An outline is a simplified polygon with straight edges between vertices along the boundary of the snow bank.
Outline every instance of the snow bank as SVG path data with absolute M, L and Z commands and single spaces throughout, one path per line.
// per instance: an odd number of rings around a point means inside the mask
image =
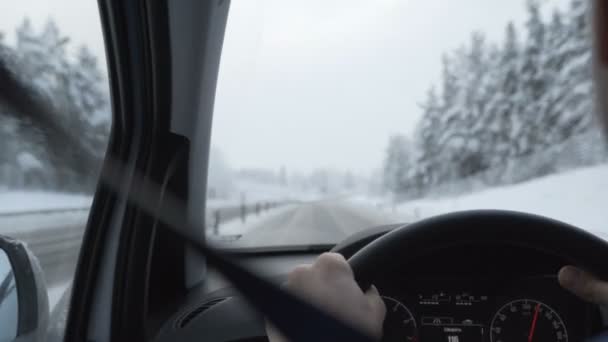
M 41 192 L 24 192 L 10 191 L 8 192 L 0 192 L 0 214 L 5 213 L 11 213 L 27 211 L 43 210 L 62 209 L 84 207 L 90 207 L 92 200 L 91 196 L 63 193 Z
M 448 212 L 473 209 L 502 209 L 528 212 L 554 218 L 593 232 L 604 237 L 608 237 L 608 163 L 599 166 L 584 168 L 553 175 L 515 185 L 494 188 L 458 196 L 435 199 L 424 199 L 407 202 L 398 206 L 397 210 L 405 218 L 411 219 L 413 217 L 417 219 Z
M 88 210 L 81 210 L 77 211 L 50 213 L 31 214 L 23 215 L 0 216 L 0 234 L 11 236 L 16 234 L 20 234 L 20 238 L 31 237 L 35 237 L 38 232 L 42 230 L 63 228 L 68 227 L 78 227 L 84 231 L 89 214 Z
M 70 280 L 63 283 L 57 284 L 53 286 L 48 287 L 47 290 L 48 297 L 49 303 L 49 308 L 51 312 L 57 304 L 61 299 L 64 294 L 73 281 L 71 280 Z

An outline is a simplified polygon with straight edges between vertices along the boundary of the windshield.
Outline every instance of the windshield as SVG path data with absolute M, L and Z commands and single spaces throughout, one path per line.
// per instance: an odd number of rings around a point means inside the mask
M 76 157 L 59 160 L 53 152 L 66 151 L 62 156 L 75 156 L 75 146 L 66 146 L 66 142 L 49 139 L 37 125 L 0 100 L 0 235 L 6 235 L 24 242 L 40 263 L 48 295 L 50 312 L 47 342 L 62 341 L 73 279 L 95 187 L 106 147 L 111 125 L 109 90 L 101 26 L 97 4 L 93 1 L 63 0 L 59 1 L 20 1 L 4 5 L 0 14 L 0 58 L 23 84 L 54 108 L 56 117 L 50 118 L 77 135 L 85 151 L 90 151 L 90 160 L 84 161 Z
M 526 211 L 559 219 L 601 235 L 608 228 L 608 219 L 603 210 L 608 171 L 606 147 L 593 113 L 589 24 L 586 14 L 589 1 L 579 0 L 547 1 L 428 0 L 422 1 L 283 0 L 234 1 L 230 9 L 218 81 L 213 125 L 207 200 L 207 235 L 232 247 L 271 247 L 334 244 L 356 232 L 383 224 L 412 222 L 433 215 L 459 210 L 488 208 Z

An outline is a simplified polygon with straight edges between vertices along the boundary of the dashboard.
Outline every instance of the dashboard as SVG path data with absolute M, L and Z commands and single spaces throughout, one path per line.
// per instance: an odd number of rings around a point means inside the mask
M 531 248 L 497 244 L 493 245 L 458 245 L 434 251 L 426 256 L 409 263 L 394 259 L 390 265 L 383 265 L 383 272 L 374 282 L 384 299 L 387 307 L 383 341 L 446 342 L 515 342 L 519 341 L 554 342 L 582 341 L 597 334 L 603 326 L 599 308 L 577 298 L 561 288 L 556 279 L 557 271 L 568 262 L 559 256 L 548 254 Z M 206 286 L 191 293 L 183 307 L 160 333 L 156 341 L 194 341 L 205 335 L 205 341 L 242 342 L 266 341 L 263 317 L 249 308 L 236 291 L 211 270 Z M 279 283 L 283 282 L 291 269 L 300 264 L 313 262 L 318 253 L 277 253 L 240 256 L 242 262 L 251 268 L 261 270 Z M 188 324 L 183 324 L 183 317 L 188 317 Z

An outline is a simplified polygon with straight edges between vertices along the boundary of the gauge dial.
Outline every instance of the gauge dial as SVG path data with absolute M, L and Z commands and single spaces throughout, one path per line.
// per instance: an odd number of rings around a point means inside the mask
M 389 342 L 401 342 L 405 341 L 410 342 L 418 342 L 416 321 L 413 315 L 405 305 L 393 298 L 382 296 L 383 299 L 386 305 L 386 316 L 383 329 L 384 333 L 382 341 Z
M 557 312 L 545 304 L 538 301 L 527 299 L 523 299 L 510 302 L 500 308 L 493 318 L 491 325 L 491 342 L 514 342 L 518 341 L 535 342 L 568 342 L 567 329 Z

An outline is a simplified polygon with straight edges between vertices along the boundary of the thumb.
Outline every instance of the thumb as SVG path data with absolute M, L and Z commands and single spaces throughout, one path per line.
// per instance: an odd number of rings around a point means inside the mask
M 608 305 L 608 283 L 600 280 L 594 276 L 578 268 L 571 266 L 565 266 L 558 272 L 558 280 L 561 286 L 584 300 L 601 305 Z
M 383 326 L 384 320 L 386 316 L 386 307 L 384 301 L 380 295 L 378 289 L 372 284 L 369 289 L 365 292 L 365 296 L 368 301 L 370 306 L 371 312 L 368 313 L 367 323 L 367 327 L 366 329 L 376 341 L 380 341 L 383 334 Z

